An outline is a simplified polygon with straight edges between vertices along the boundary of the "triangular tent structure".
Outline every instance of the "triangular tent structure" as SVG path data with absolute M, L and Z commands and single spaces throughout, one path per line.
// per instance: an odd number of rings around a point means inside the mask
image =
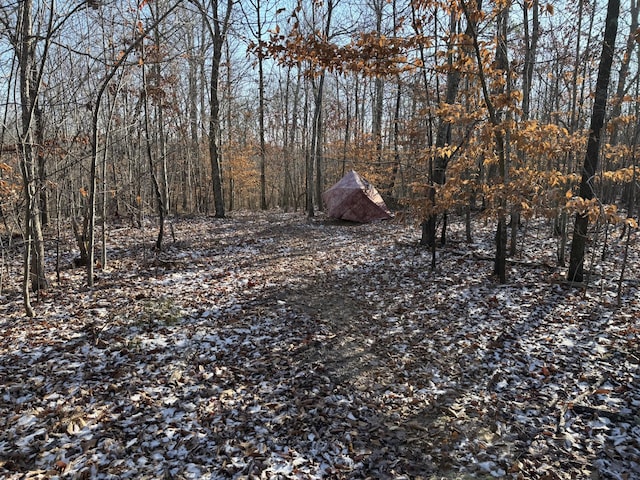
M 348 173 L 338 182 L 322 194 L 322 198 L 326 206 L 328 215 L 335 218 L 363 223 L 391 218 L 392 216 L 384 201 L 374 186 L 361 177 L 353 170 Z

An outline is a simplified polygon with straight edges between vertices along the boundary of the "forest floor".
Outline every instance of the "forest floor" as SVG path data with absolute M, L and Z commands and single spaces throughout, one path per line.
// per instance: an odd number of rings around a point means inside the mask
M 621 307 L 616 300 L 624 243 L 612 235 L 607 260 L 596 262 L 587 289 L 563 284 L 564 270 L 556 267 L 556 239 L 549 239 L 549 226 L 537 222 L 522 230 L 522 249 L 509 265 L 509 284 L 500 286 L 491 276 L 493 226 L 475 222 L 475 243 L 465 244 L 462 225 L 451 224 L 449 245 L 438 250 L 438 267 L 430 270 L 431 254 L 418 246 L 419 228 L 397 220 L 367 225 L 350 225 L 319 216 L 310 221 L 300 214 L 271 212 L 262 214 L 234 213 L 228 219 L 198 218 L 172 219 L 163 252 L 152 252 L 156 227 L 110 229 L 107 267 L 96 271 L 95 287 L 87 289 L 84 270 L 70 268 L 75 254 L 70 239 L 63 243 L 60 279 L 51 274 L 51 289 L 35 302 L 36 318 L 25 318 L 19 291 L 21 251 L 18 240 L 4 254 L 0 316 L 0 477 L 8 480 L 33 478 L 88 479 L 443 479 L 640 479 L 640 246 L 635 233 L 627 262 Z M 55 251 L 50 251 L 48 265 L 55 265 Z

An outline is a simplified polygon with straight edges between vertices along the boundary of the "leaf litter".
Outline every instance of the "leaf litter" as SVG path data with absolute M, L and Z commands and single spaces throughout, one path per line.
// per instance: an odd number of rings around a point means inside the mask
M 417 246 L 416 227 L 396 221 L 355 226 L 318 217 L 310 221 L 300 215 L 272 212 L 265 214 L 234 213 L 229 219 L 198 218 L 173 220 L 174 238 L 161 253 L 151 251 L 154 229 L 112 228 L 107 268 L 98 271 L 95 289 L 84 288 L 84 271 L 69 268 L 37 304 L 37 318 L 23 317 L 18 284 L 4 288 L 0 310 L 0 473 L 3 478 L 128 479 L 302 479 L 323 478 L 366 479 L 504 478 L 515 479 L 640 479 L 640 303 L 636 281 L 626 282 L 622 308 L 615 307 L 620 245 L 610 245 L 610 259 L 599 263 L 600 277 L 584 292 L 561 283 L 562 271 L 553 267 L 554 244 L 531 235 L 525 239 L 519 262 L 511 263 L 510 284 L 501 286 L 488 276 L 492 232 L 478 224 L 476 244 L 461 245 L 462 231 L 451 225 L 449 245 L 438 251 L 438 269 L 430 270 L 431 253 Z M 638 247 L 633 247 L 626 274 L 633 280 L 639 277 Z M 16 248 L 13 268 L 18 278 L 20 253 Z M 70 248 L 64 259 L 70 264 L 74 253 Z

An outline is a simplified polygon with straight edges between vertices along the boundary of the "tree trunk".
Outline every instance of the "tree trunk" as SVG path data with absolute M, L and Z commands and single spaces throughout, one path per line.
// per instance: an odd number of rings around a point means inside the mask
M 210 76 L 210 107 L 209 130 L 209 149 L 212 177 L 212 183 L 214 199 L 215 214 L 216 218 L 225 218 L 225 213 L 220 150 L 219 146 L 220 136 L 220 120 L 219 81 L 222 53 L 230 22 L 231 13 L 234 0 L 226 0 L 226 9 L 223 16 L 219 10 L 219 0 L 212 0 L 211 5 L 212 20 L 208 16 L 209 12 L 203 5 L 199 5 L 213 40 L 213 52 Z
M 539 0 L 532 0 L 530 6 L 532 13 L 532 23 L 531 32 L 529 32 L 528 11 L 529 2 L 525 2 L 524 9 L 524 15 L 525 23 L 524 25 L 526 49 L 525 54 L 525 60 L 523 72 L 522 113 L 522 119 L 526 121 L 530 115 L 530 109 L 531 91 L 533 83 L 533 76 L 537 53 L 537 49 L 540 30 L 539 25 Z
M 601 142 L 601 133 L 604 123 L 607 101 L 607 92 L 609 83 L 617 33 L 620 0 L 609 0 L 608 4 L 602 53 L 600 59 L 590 129 L 581 182 L 579 196 L 586 200 L 591 200 L 594 196 L 593 185 L 592 181 L 598 166 L 598 155 Z M 574 226 L 574 230 L 571 245 L 570 262 L 567 277 L 569 281 L 580 282 L 584 281 L 584 259 L 588 225 L 588 215 L 577 212 Z
M 107 73 L 99 87 L 94 100 L 92 114 L 91 135 L 90 144 L 91 148 L 90 177 L 87 236 L 88 246 L 87 283 L 89 287 L 93 287 L 94 283 L 94 259 L 96 203 L 98 148 L 98 136 L 99 122 L 102 99 L 111 81 L 133 50 L 139 47 L 141 43 L 152 30 L 172 12 L 179 6 L 182 0 L 177 0 L 175 4 L 172 6 L 158 18 L 154 20 L 153 24 L 147 29 L 139 34 L 120 55 Z M 137 196 L 139 203 L 140 213 L 142 209 L 142 191 Z M 135 180 L 140 181 L 139 175 Z
M 214 41 L 214 52 L 211 70 L 209 134 L 209 151 L 211 167 L 215 214 L 216 218 L 225 218 L 225 212 L 222 177 L 221 164 L 220 166 L 221 157 L 218 144 L 219 140 L 219 108 L 218 87 L 220 63 L 222 48 L 222 42 Z
M 396 83 L 395 98 L 391 128 L 392 135 L 391 142 L 393 153 L 393 158 L 391 164 L 391 169 L 389 173 L 387 182 L 383 182 L 381 192 L 389 207 L 393 209 L 397 207 L 397 203 L 395 199 L 394 192 L 396 184 L 396 180 L 400 166 L 400 114 L 401 110 L 403 93 L 402 88 L 402 80 L 400 75 L 396 75 L 395 78 Z M 397 0 L 392 0 L 393 20 L 393 36 L 397 39 Z
M 47 195 L 47 179 L 45 150 L 44 123 L 41 107 L 37 105 L 34 111 L 35 129 L 35 136 L 37 144 L 36 151 L 38 178 L 39 202 L 41 222 L 41 225 L 46 227 L 49 222 L 49 215 Z
M 264 60 L 262 40 L 262 31 L 261 0 L 256 0 L 255 8 L 257 16 L 256 33 L 258 44 L 258 70 L 259 110 L 258 121 L 259 119 L 259 154 L 260 158 L 259 162 L 260 166 L 260 207 L 263 211 L 267 209 L 266 184 L 266 168 L 265 135 L 265 115 L 264 80 Z
M 41 76 L 36 60 L 37 52 L 36 37 L 33 33 L 33 0 L 24 0 L 20 6 L 18 43 L 16 44 L 18 61 L 20 69 L 21 127 L 20 135 L 21 157 L 20 163 L 23 183 L 25 230 L 25 247 L 23 277 L 23 298 L 27 316 L 34 316 L 30 298 L 30 289 L 37 292 L 48 287 L 45 271 L 44 244 L 40 211 L 39 180 L 37 174 L 37 160 L 34 129 L 37 131 L 38 93 Z M 47 36 L 47 43 L 42 54 L 43 61 L 39 68 L 42 70 L 50 38 Z M 54 14 L 50 12 L 50 21 Z
M 489 116 L 490 121 L 494 128 L 495 149 L 498 160 L 498 170 L 499 182 L 505 185 L 508 181 L 509 154 L 508 145 L 508 130 L 504 134 L 500 128 L 503 113 L 497 108 L 492 99 L 490 93 L 477 34 L 477 25 L 473 19 L 478 12 L 469 10 L 468 5 L 462 0 L 461 4 L 466 18 L 471 30 L 471 38 L 475 54 L 482 94 Z M 498 277 L 500 283 L 506 283 L 506 264 L 507 242 L 506 221 L 507 201 L 502 195 L 498 200 L 498 220 L 496 232 L 496 250 L 493 273 Z M 507 35 L 508 5 L 497 16 L 497 42 L 495 60 L 496 68 L 502 72 L 506 79 L 506 83 L 509 87 L 509 69 L 507 53 Z M 499 92 L 504 92 L 504 85 Z
M 631 0 L 630 11 L 631 19 L 629 33 L 627 39 L 618 74 L 617 86 L 611 113 L 611 117 L 615 119 L 621 115 L 623 99 L 626 89 L 626 81 L 629 74 L 630 64 L 633 50 L 637 41 L 635 37 L 638 31 L 638 17 L 639 11 L 638 0 Z M 613 122 L 610 140 L 611 145 L 617 145 L 620 130 L 618 122 Z
M 164 220 L 167 210 L 165 206 L 165 199 L 161 191 L 157 175 L 152 146 L 152 134 L 150 126 L 149 103 L 149 87 L 146 70 L 146 63 L 144 43 L 141 47 L 142 61 L 143 61 L 142 70 L 142 76 L 144 124 L 145 142 L 146 152 L 153 190 L 155 196 L 158 209 L 159 220 L 158 229 L 155 245 L 156 250 L 161 251 L 164 234 Z M 156 152 L 158 156 L 162 156 L 162 151 Z M 157 121 L 162 121 L 160 116 Z M 160 76 L 156 76 L 157 81 Z M 160 73 L 156 71 L 156 75 Z
M 445 104 L 453 104 L 456 99 L 459 88 L 461 73 L 454 65 L 453 50 L 453 46 L 451 43 L 447 45 L 448 51 L 447 63 L 448 69 L 447 74 L 445 100 Z M 448 161 L 448 157 L 441 155 L 435 155 L 430 173 L 432 188 L 430 189 L 429 198 L 430 208 L 435 210 L 437 200 L 435 191 L 437 185 L 443 185 L 446 181 L 446 170 Z M 429 246 L 434 250 L 436 243 L 437 213 L 433 212 L 428 217 L 423 223 L 422 236 L 420 241 L 421 245 Z M 451 143 L 451 123 L 444 119 L 441 119 L 438 124 L 436 135 L 436 141 L 435 145 L 436 149 L 443 148 Z M 457 31 L 458 23 L 456 18 L 452 13 L 450 16 L 450 29 L 452 32 Z M 472 23 L 467 19 L 466 35 L 471 36 L 472 32 Z M 477 8 L 481 8 L 481 0 L 477 0 Z M 446 241 L 446 232 L 443 235 Z
M 199 89 L 198 78 L 204 77 L 204 61 L 205 57 L 203 44 L 205 43 L 202 38 L 196 50 L 195 40 L 196 34 L 195 24 L 193 30 L 189 30 L 188 41 L 188 46 L 195 54 L 189 56 L 188 91 L 188 97 L 190 148 L 189 149 L 189 164 L 186 172 L 184 172 L 189 190 L 183 197 L 183 207 L 186 211 L 188 206 L 191 210 L 199 213 L 201 204 L 201 192 L 199 175 L 197 175 L 201 165 L 200 136 L 199 112 L 204 112 L 204 108 L 199 108 L 198 101 L 198 96 L 205 98 L 205 94 L 199 95 L 202 85 L 202 81 Z M 201 35 L 204 36 L 206 31 L 206 23 L 203 16 L 202 21 Z
M 506 283 L 507 230 L 506 214 L 507 210 L 507 200 L 502 195 L 499 200 L 498 213 L 498 223 L 496 233 L 496 256 L 494 266 L 494 273 L 498 278 L 500 283 Z M 503 72 L 508 97 L 511 93 L 509 74 L 509 65 L 507 51 L 507 34 L 509 7 L 505 6 L 497 18 L 497 34 L 496 67 Z M 506 127 L 504 135 L 497 129 L 495 133 L 499 172 L 500 182 L 505 185 L 508 181 L 509 157 L 509 131 Z M 502 118 L 502 112 L 496 111 L 494 125 L 498 126 Z M 500 88 L 499 93 L 504 93 L 505 87 Z M 507 120 L 510 115 L 507 111 Z
M 372 139 L 375 145 L 376 155 L 376 161 L 379 169 L 382 165 L 382 148 L 383 150 L 382 133 L 383 105 L 384 95 L 384 82 L 381 76 L 374 77 L 374 86 L 372 110 Z M 382 20 L 383 10 L 387 0 L 374 0 L 371 5 L 374 11 L 375 21 L 375 32 L 378 39 L 382 38 Z
M 531 3 L 525 2 L 523 6 L 525 53 L 522 84 L 522 120 L 525 122 L 529 120 L 530 114 L 531 93 L 533 81 L 534 68 L 537 54 L 537 48 L 539 36 L 539 0 L 532 0 Z M 515 255 L 517 252 L 517 235 L 521 219 L 520 209 L 513 206 L 511 214 L 511 230 L 509 250 L 509 255 Z M 532 12 L 532 21 L 531 32 L 529 29 L 529 8 Z M 526 162 L 525 153 L 521 152 L 520 159 L 522 163 Z
M 579 127 L 580 116 L 578 110 L 578 95 L 579 87 L 578 77 L 580 73 L 581 63 L 581 47 L 582 27 L 584 4 L 584 0 L 579 0 L 578 10 L 576 46 L 571 86 L 571 98 L 570 109 L 569 130 L 571 134 L 575 133 Z M 564 267 L 566 263 L 566 250 L 568 230 L 568 215 L 565 208 L 560 205 L 560 210 L 554 221 L 553 235 L 559 237 L 559 242 L 557 254 L 558 265 Z M 569 152 L 567 156 L 564 173 L 568 173 L 572 171 L 574 152 Z
M 322 208 L 321 197 L 324 184 L 323 173 L 324 173 L 323 160 L 323 113 L 322 115 L 324 90 L 325 75 L 324 70 L 319 75 L 318 84 L 313 88 L 314 100 L 314 109 L 311 128 L 311 143 L 307 153 L 306 166 L 306 190 L 307 213 L 308 217 L 313 217 L 315 210 L 315 201 L 317 201 L 319 208 Z M 326 20 L 320 36 L 322 41 L 327 41 L 330 31 L 334 5 L 334 0 L 328 0 L 326 3 Z
M 311 145 L 307 148 L 305 165 L 306 163 L 306 206 L 307 216 L 310 218 L 315 215 L 314 196 L 314 177 L 315 179 L 314 171 L 317 136 L 317 118 L 320 113 L 317 107 L 317 102 L 319 97 L 316 93 L 316 108 L 314 111 L 312 122 Z
M 315 199 L 318 203 L 318 208 L 322 211 L 322 201 L 321 197 L 323 189 L 323 111 L 323 100 L 325 76 L 324 73 L 320 76 L 318 87 L 316 93 L 314 115 L 312 129 L 312 137 L 311 150 L 315 171 Z
M 633 159 L 632 168 L 632 176 L 630 184 L 630 199 L 627 214 L 627 222 L 623 231 L 623 237 L 626 230 L 626 238 L 624 246 L 624 252 L 617 289 L 617 306 L 620 307 L 622 303 L 623 282 L 627 265 L 632 229 L 631 221 L 635 212 L 635 202 L 637 182 L 637 177 L 636 158 L 638 137 L 640 130 L 638 123 L 636 123 L 633 133 L 633 145 L 631 151 L 631 158 Z M 640 77 L 636 77 L 636 86 L 635 90 L 636 98 L 640 93 Z M 636 119 L 640 111 L 639 105 L 636 102 Z
M 506 283 L 506 263 L 507 241 L 507 227 L 506 216 L 503 214 L 499 214 L 495 237 L 496 249 L 496 254 L 493 273 L 498 277 L 499 282 L 503 284 Z

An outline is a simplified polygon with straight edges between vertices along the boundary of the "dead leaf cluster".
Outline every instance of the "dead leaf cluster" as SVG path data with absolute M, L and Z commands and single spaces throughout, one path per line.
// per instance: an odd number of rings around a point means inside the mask
M 228 219 L 199 218 L 173 221 L 177 240 L 159 254 L 152 253 L 153 229 L 114 228 L 110 233 L 110 260 L 91 291 L 82 288 L 84 271 L 69 269 L 37 305 L 38 318 L 23 318 L 17 286 L 4 291 L 0 308 L 0 475 L 7 479 L 214 479 L 322 478 L 365 479 L 503 478 L 513 479 L 640 478 L 640 382 L 638 348 L 640 341 L 640 305 L 636 283 L 627 284 L 623 308 L 615 308 L 616 262 L 622 246 L 611 245 L 611 261 L 594 266 L 600 274 L 585 293 L 556 281 L 561 272 L 550 272 L 554 251 L 540 224 L 525 239 L 520 261 L 512 264 L 511 284 L 500 285 L 487 276 L 492 228 L 477 232 L 486 239 L 468 247 L 456 244 L 456 225 L 451 226 L 453 242 L 439 252 L 438 271 L 430 271 L 430 253 L 418 248 L 416 227 L 395 222 L 353 226 L 318 218 L 310 222 L 298 214 L 234 214 Z M 638 250 L 633 248 L 628 276 L 638 278 Z M 16 249 L 13 269 L 18 273 L 20 257 Z

